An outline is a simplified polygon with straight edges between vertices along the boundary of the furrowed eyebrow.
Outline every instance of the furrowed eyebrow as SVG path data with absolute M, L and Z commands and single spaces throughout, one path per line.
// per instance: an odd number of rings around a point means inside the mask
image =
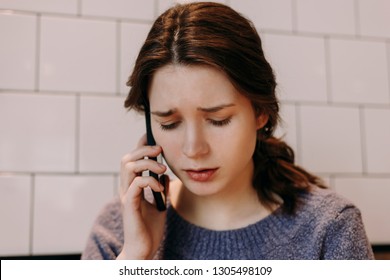
M 212 113 L 217 112 L 225 108 L 232 107 L 236 105 L 234 104 L 224 104 L 220 105 L 211 107 L 204 108 L 206 107 L 198 107 L 197 110 L 200 111 L 208 113 Z M 168 117 L 176 113 L 177 111 L 177 109 L 171 109 L 167 111 L 153 111 L 150 113 L 159 117 Z
M 212 113 L 217 112 L 223 109 L 228 107 L 232 107 L 236 105 L 234 104 L 224 104 L 220 105 L 211 107 L 204 108 L 200 107 L 197 108 L 197 110 L 208 113 Z
M 175 109 L 170 109 L 172 110 L 164 111 L 155 111 L 151 112 L 151 114 L 161 117 L 168 117 L 172 115 L 178 111 Z

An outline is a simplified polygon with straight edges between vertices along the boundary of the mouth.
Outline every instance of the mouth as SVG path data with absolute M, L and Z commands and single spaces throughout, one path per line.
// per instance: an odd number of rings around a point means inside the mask
M 192 169 L 188 169 L 184 170 L 189 178 L 194 181 L 201 182 L 205 182 L 211 180 L 213 176 L 216 172 L 219 169 L 217 168 L 207 168 L 205 169 L 198 169 L 194 170 Z

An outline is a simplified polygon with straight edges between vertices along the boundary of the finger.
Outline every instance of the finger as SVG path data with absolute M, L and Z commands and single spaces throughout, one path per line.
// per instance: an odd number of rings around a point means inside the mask
M 142 159 L 146 157 L 156 157 L 162 152 L 162 148 L 159 146 L 142 146 L 123 156 L 121 160 L 121 164 L 123 165 L 129 162 L 138 160 Z
M 121 194 L 122 200 L 123 198 L 123 203 L 129 203 L 138 209 L 141 199 L 143 199 L 143 189 L 149 186 L 151 189 L 157 192 L 160 192 L 164 190 L 164 187 L 156 180 L 152 177 L 136 177 L 133 181 L 129 188 L 124 192 Z
M 121 182 L 120 187 L 121 185 L 122 192 L 126 191 L 132 182 L 137 176 L 141 176 L 143 171 L 149 170 L 157 174 L 161 174 L 165 172 L 168 168 L 166 166 L 155 161 L 153 160 L 145 159 L 143 160 L 139 160 L 134 162 L 130 162 L 123 166 L 121 170 Z
M 167 168 L 165 165 L 154 160 L 146 159 L 142 159 L 144 160 L 141 160 L 129 162 L 124 166 L 124 172 L 128 173 L 129 174 L 140 174 L 141 172 L 149 170 L 157 174 L 161 174 L 165 172 Z

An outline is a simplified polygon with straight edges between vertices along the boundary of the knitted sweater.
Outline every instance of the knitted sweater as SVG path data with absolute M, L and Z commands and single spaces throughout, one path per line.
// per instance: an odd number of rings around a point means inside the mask
M 168 206 L 165 235 L 156 258 L 167 259 L 265 259 L 273 260 L 292 259 L 373 259 L 372 249 L 368 241 L 362 221 L 360 211 L 352 204 L 332 191 L 317 188 L 312 191 L 301 195 L 302 204 L 298 209 L 295 215 L 286 214 L 279 208 L 265 218 L 255 223 L 239 229 L 218 231 L 200 227 L 190 223 L 182 218 L 172 206 Z M 97 219 L 93 227 L 85 249 L 82 255 L 82 259 L 115 259 L 120 252 L 123 245 L 123 232 L 121 210 L 119 199 L 115 199 L 104 208 Z

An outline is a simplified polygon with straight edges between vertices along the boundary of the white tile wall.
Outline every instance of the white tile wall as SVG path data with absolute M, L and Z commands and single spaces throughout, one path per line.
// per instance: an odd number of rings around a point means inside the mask
M 36 176 L 35 181 L 34 210 L 34 218 L 32 250 L 32 254 L 54 254 L 58 252 L 67 253 L 79 253 L 84 247 L 91 227 L 102 205 L 108 202 L 113 196 L 114 176 L 56 176 L 52 176 Z
M 75 92 L 86 92 L 111 93 L 116 91 L 116 37 L 116 26 L 115 22 L 67 18 L 48 17 L 44 16 L 41 21 L 40 64 L 40 78 L 39 89 L 48 91 L 55 90 Z
M 0 53 L 0 87 L 5 89 L 12 88 L 33 90 L 35 87 L 35 67 L 36 63 L 35 59 L 36 51 L 36 17 L 28 15 L 8 15 L 0 13 L 0 36 L 1 40 Z
M 160 14 L 162 13 L 172 6 L 178 3 L 195 2 L 205 2 L 202 0 L 158 0 L 157 2 L 156 0 L 158 14 Z M 216 2 L 224 4 L 231 0 L 216 0 L 211 2 Z
M 379 42 L 333 39 L 330 42 L 330 54 L 332 97 L 333 101 L 339 102 L 360 103 L 366 104 L 373 103 L 381 104 L 385 103 L 389 104 L 390 99 L 389 90 L 389 76 L 385 42 Z
M 30 251 L 30 227 L 31 221 L 30 217 L 31 209 L 31 180 L 30 176 L 17 176 L 11 174 L 0 176 L 0 222 L 1 226 L 0 241 L 0 256 L 9 255 L 27 255 Z
M 390 225 L 388 221 L 388 213 L 390 213 L 390 205 L 388 202 L 390 192 L 389 188 L 390 184 L 390 178 L 335 178 L 335 190 L 340 193 L 353 202 L 361 210 L 363 219 L 369 239 L 372 243 L 379 244 L 388 244 L 390 233 Z
M 367 168 L 367 172 L 372 173 L 390 173 L 390 151 L 389 147 L 390 139 L 390 127 L 389 123 L 390 119 L 390 109 L 373 109 L 367 108 L 364 112 L 364 123 L 366 147 L 367 158 L 366 159 Z
M 320 0 L 296 0 L 297 10 L 297 29 L 301 31 L 318 33 L 341 34 L 348 34 L 352 35 L 356 34 L 355 13 L 355 0 L 345 0 L 341 1 L 337 0 L 330 0 L 326 1 Z
M 300 111 L 301 139 L 301 150 L 302 164 L 315 172 L 324 173 L 362 173 L 362 160 L 359 119 L 359 112 L 357 108 L 328 107 L 326 106 L 302 106 Z
M 235 9 L 251 20 L 256 27 L 260 30 L 266 29 L 283 30 L 291 31 L 293 28 L 293 12 L 292 1 L 276 0 L 251 0 L 247 1 L 235 0 L 230 0 L 230 5 Z
M 77 14 L 78 0 L 33 0 L 35 1 L 27 0 L 0 0 L 0 9 L 7 9 L 25 11 L 41 12 L 48 13 L 71 14 Z
M 266 33 L 263 37 L 265 55 L 273 66 L 276 74 L 281 100 L 287 100 L 310 101 L 327 101 L 327 96 L 326 72 L 325 63 L 325 44 L 323 39 L 319 38 L 304 37 L 287 35 L 276 35 Z
M 151 24 L 139 23 L 121 23 L 121 35 L 120 70 L 121 68 L 120 77 L 120 89 L 121 93 L 127 94 L 130 88 L 126 86 L 127 81 L 132 70 L 139 51 L 142 45 L 146 39 L 148 33 L 151 27 Z
M 80 108 L 80 157 L 79 159 L 81 172 L 119 172 L 120 165 L 120 161 L 123 155 L 133 150 L 139 139 L 145 132 L 145 127 L 144 118 L 139 114 L 132 112 L 127 112 L 123 106 L 124 97 L 82 97 Z
M 123 102 L 128 89 L 125 85 L 140 47 L 155 17 L 174 3 L 187 1 L 165 0 L 130 1 L 120 0 L 0 0 L 0 165 L 0 216 L 2 228 L 0 235 L 0 255 L 53 254 L 76 253 L 82 250 L 91 224 L 98 211 L 114 192 L 118 183 L 119 162 L 123 154 L 133 149 L 138 139 L 145 131 L 143 117 L 124 111 Z M 295 149 L 297 163 L 322 176 L 329 185 L 353 200 L 362 208 L 370 239 L 374 243 L 390 244 L 387 199 L 390 194 L 388 188 L 390 181 L 390 155 L 387 147 L 390 140 L 390 32 L 389 1 L 385 0 L 218 0 L 230 5 L 250 18 L 261 32 L 265 53 L 276 71 L 283 123 L 275 134 L 282 137 Z
M 132 19 L 153 20 L 154 16 L 154 0 L 146 0 L 140 1 L 130 0 L 82 0 L 82 15 L 90 15 L 108 17 L 128 19 Z
M 367 36 L 377 36 L 386 38 L 390 38 L 390 19 L 389 15 L 390 9 L 390 2 L 387 0 L 361 0 L 357 1 L 358 5 L 360 24 L 360 34 Z
M 0 125 L 1 129 L 0 146 L 0 170 L 5 171 L 34 172 L 75 172 L 75 152 L 76 108 L 75 97 L 69 96 L 58 96 L 46 94 L 22 94 L 2 93 L 0 96 Z

